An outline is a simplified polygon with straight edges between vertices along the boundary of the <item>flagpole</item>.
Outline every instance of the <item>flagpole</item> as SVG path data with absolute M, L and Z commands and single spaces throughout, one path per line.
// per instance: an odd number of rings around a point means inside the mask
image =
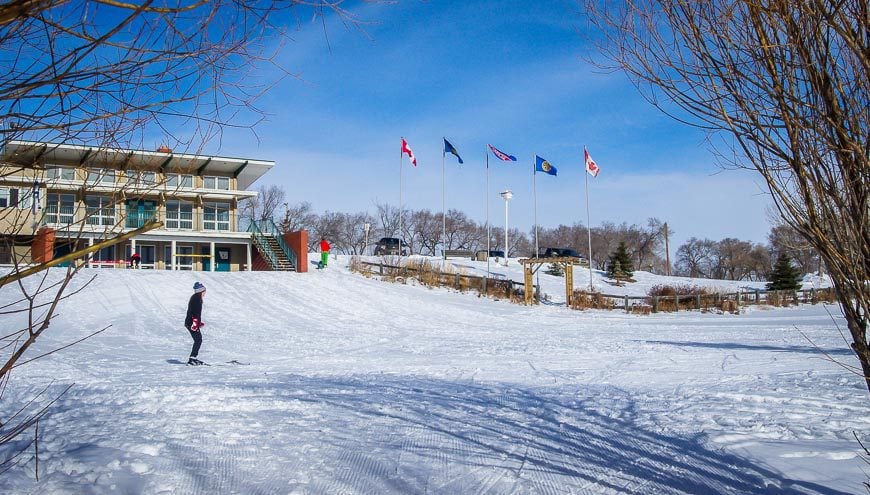
M 536 183 L 536 173 L 537 167 L 536 162 L 536 158 L 537 157 L 533 156 L 533 191 L 534 213 L 535 235 L 535 253 L 534 255 L 536 259 L 539 255 L 538 236 L 537 208 Z
M 446 138 L 443 138 L 444 142 L 442 145 L 442 240 L 441 238 L 442 246 L 442 255 L 444 254 L 446 247 L 446 218 L 445 185 L 445 158 L 446 152 L 444 148 L 446 148 Z
M 399 244 L 399 255 L 401 258 L 402 252 L 402 242 L 403 238 L 402 231 L 402 215 L 403 211 L 402 188 L 402 179 L 403 157 L 404 151 L 400 149 L 399 187 L 400 185 L 399 196 L 399 228 L 398 237 L 400 241 Z M 404 143 L 404 139 L 402 136 L 402 140 Z
M 588 260 L 589 270 L 589 283 L 590 293 L 593 292 L 593 282 L 592 259 L 591 236 L 591 230 L 590 215 L 589 204 L 588 181 L 588 176 L 589 174 L 584 163 L 584 171 L 586 195 L 587 223 L 588 245 L 588 250 L 589 256 Z M 585 145 L 584 147 L 584 153 L 585 151 Z
M 487 283 L 490 276 L 490 254 L 491 248 L 490 244 L 491 234 L 491 229 L 489 217 L 489 175 L 488 158 L 489 152 L 485 147 L 486 179 L 486 186 L 485 195 L 486 213 L 487 253 L 486 252 L 487 266 Z

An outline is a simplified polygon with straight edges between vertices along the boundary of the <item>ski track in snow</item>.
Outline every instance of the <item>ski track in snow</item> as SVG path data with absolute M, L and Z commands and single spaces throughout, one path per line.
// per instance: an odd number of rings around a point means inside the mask
M 865 477 L 852 431 L 870 432 L 866 393 L 858 380 L 827 359 L 795 330 L 795 326 L 838 360 L 851 360 L 831 319 L 821 306 L 779 310 L 751 309 L 741 316 L 685 313 L 640 317 L 616 312 L 574 312 L 555 305 L 524 307 L 441 289 L 386 283 L 351 274 L 337 262 L 315 274 L 103 271 L 86 291 L 61 304 L 60 315 L 32 352 L 34 356 L 111 323 L 111 329 L 81 344 L 17 369 L 0 406 L 3 418 L 48 384 L 45 400 L 74 383 L 40 423 L 40 482 L 35 482 L 33 455 L 28 452 L 14 469 L 0 476 L 0 493 L 369 494 L 702 494 L 837 494 L 858 492 Z M 204 344 L 200 356 L 213 367 L 183 367 L 191 340 L 181 323 L 194 280 L 206 283 Z M 16 299 L 16 292 L 2 288 L 0 303 Z M 20 324 L 16 317 L 5 317 L 4 329 Z M 226 363 L 233 359 L 251 363 L 248 367 Z

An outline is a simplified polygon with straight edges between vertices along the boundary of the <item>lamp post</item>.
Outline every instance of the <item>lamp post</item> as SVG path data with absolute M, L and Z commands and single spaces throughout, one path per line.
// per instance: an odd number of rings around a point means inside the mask
M 368 244 L 368 238 L 371 225 L 370 223 L 366 222 L 365 224 L 364 222 L 365 242 L 363 248 L 363 253 L 361 254 L 365 255 Z
M 509 251 L 508 234 L 508 202 L 512 199 L 513 195 L 512 191 L 506 190 L 500 193 L 501 197 L 505 200 L 505 250 L 504 254 L 505 258 L 505 266 L 509 265 L 508 264 L 508 255 Z
M 284 215 L 283 225 L 281 227 L 285 234 L 289 229 L 289 207 L 288 203 L 284 202 L 283 205 L 285 210 Z

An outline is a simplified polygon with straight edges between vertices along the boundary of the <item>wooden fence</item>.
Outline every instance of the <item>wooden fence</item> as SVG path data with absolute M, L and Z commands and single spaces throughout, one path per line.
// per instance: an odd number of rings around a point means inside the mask
M 785 306 L 802 303 L 814 304 L 821 301 L 835 301 L 833 289 L 806 289 L 791 291 L 773 291 L 761 289 L 755 289 L 726 293 L 715 293 L 672 295 L 644 296 L 635 296 L 604 294 L 596 294 L 596 298 L 608 301 L 602 309 L 621 309 L 627 312 L 649 312 L 653 313 L 686 310 L 703 310 L 716 309 L 737 312 L 741 306 L 756 305 L 762 305 Z
M 360 261 L 360 265 L 367 267 L 369 273 L 379 275 L 384 277 L 403 278 L 413 277 L 427 285 L 450 287 L 460 291 L 469 290 L 477 290 L 480 294 L 497 295 L 512 299 L 524 297 L 524 284 L 513 280 L 469 275 L 458 273 L 446 273 L 431 269 L 412 266 L 398 266 L 364 261 Z M 535 293 L 538 294 L 538 287 L 535 285 Z
M 627 312 L 648 312 L 652 313 L 687 310 L 708 310 L 713 309 L 737 312 L 741 306 L 754 305 L 772 305 L 776 306 L 834 300 L 832 289 L 811 289 L 791 291 L 770 291 L 762 289 L 749 289 L 740 292 L 649 296 L 633 296 L 596 293 L 592 294 L 596 300 L 605 302 L 585 307 L 600 309 L 623 310 Z M 366 267 L 369 273 L 385 277 L 402 278 L 414 277 L 426 285 L 451 287 L 457 290 L 477 290 L 480 294 L 499 295 L 522 303 L 524 299 L 524 283 L 508 279 L 492 278 L 454 273 L 446 273 L 435 270 L 431 267 L 401 266 L 361 261 L 360 265 Z M 586 291 L 575 290 L 575 299 L 581 300 Z M 534 285 L 535 300 L 540 298 L 540 288 Z M 584 306 L 571 305 L 575 308 Z

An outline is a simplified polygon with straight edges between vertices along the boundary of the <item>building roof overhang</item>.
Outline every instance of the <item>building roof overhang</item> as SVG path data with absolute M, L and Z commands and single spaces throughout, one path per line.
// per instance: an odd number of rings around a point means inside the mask
M 47 163 L 81 166 L 108 164 L 122 166 L 126 163 L 126 168 L 198 175 L 220 175 L 238 178 L 238 189 L 246 189 L 275 165 L 274 161 L 258 160 L 158 151 L 144 151 L 13 140 L 6 143 L 0 151 L 0 157 L 3 161 L 26 167 L 40 167 Z

